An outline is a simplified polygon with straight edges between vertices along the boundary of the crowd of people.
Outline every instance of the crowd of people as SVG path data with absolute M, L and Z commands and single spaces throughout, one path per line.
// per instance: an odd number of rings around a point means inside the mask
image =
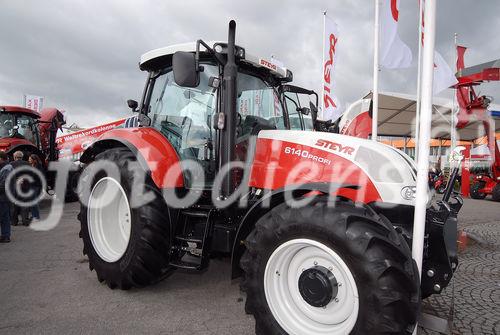
M 25 160 L 25 154 L 21 151 L 16 151 L 13 155 L 13 160 L 9 161 L 9 156 L 4 152 L 0 152 L 0 224 L 1 230 L 0 243 L 7 243 L 11 241 L 11 226 L 15 226 L 19 225 L 19 215 L 21 218 L 21 224 L 27 226 L 40 219 L 40 213 L 38 203 L 28 206 L 24 206 L 19 203 L 8 196 L 8 190 L 17 200 L 19 194 L 23 195 L 30 194 L 32 198 L 37 198 L 43 192 L 41 181 L 37 178 L 33 178 L 29 180 L 25 178 L 27 174 L 24 173 L 17 176 L 15 171 L 30 166 L 38 170 L 44 175 L 43 165 L 42 161 L 38 155 L 34 154 L 29 155 L 28 160 Z M 8 178 L 11 173 L 14 173 L 14 177 Z

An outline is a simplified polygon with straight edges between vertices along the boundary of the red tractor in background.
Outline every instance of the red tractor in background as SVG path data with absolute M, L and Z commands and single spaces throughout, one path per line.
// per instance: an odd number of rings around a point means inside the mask
M 315 93 L 289 84 L 293 77 L 291 71 L 268 60 L 254 56 L 235 44 L 235 21 L 230 21 L 228 42 L 206 43 L 202 41 L 156 49 L 141 55 L 140 69 L 147 72 L 146 86 L 140 103 L 129 101 L 129 107 L 138 114 L 138 125 L 107 131 L 84 152 L 79 161 L 86 165 L 79 184 L 81 207 L 79 215 L 84 254 L 88 256 L 90 270 L 95 270 L 98 280 L 113 288 L 127 289 L 155 284 L 176 270 L 199 271 L 206 269 L 213 255 L 231 256 L 232 278 L 243 276 L 241 286 L 247 297 L 245 310 L 256 318 L 256 334 L 411 334 L 415 326 L 421 297 L 438 294 L 448 285 L 458 264 L 456 244 L 457 216 L 463 201 L 448 187 L 442 200 L 428 207 L 425 248 L 421 283 L 411 250 L 417 172 L 414 162 L 401 151 L 378 142 L 327 132 L 314 131 L 316 106 L 302 107 L 297 96 Z
M 494 151 L 495 153 L 494 160 L 491 165 L 489 173 L 479 173 L 473 175 L 473 181 L 470 190 L 470 196 L 475 199 L 483 199 L 490 195 L 492 196 L 492 200 L 500 202 L 500 155 L 498 145 L 495 140 L 495 147 Z
M 490 170 L 490 174 L 483 173 L 474 175 L 470 191 L 470 196 L 475 199 L 484 199 L 487 195 L 491 195 L 494 201 L 500 201 L 500 153 L 498 144 L 495 135 L 495 124 L 490 111 L 488 109 L 491 99 L 486 96 L 479 96 L 475 91 L 474 87 L 489 81 L 500 81 L 500 60 L 493 61 L 465 68 L 464 63 L 464 55 L 467 49 L 462 46 L 457 46 L 457 78 L 459 82 L 455 85 L 457 101 L 459 106 L 459 111 L 457 115 L 458 121 L 456 126 L 458 130 L 465 127 L 472 121 L 478 121 L 482 122 L 487 138 L 491 161 Z M 461 182 L 469 182 L 467 179 Z
M 33 110 L 27 108 L 15 106 L 0 106 L 0 151 L 5 151 L 12 159 L 12 154 L 16 151 L 22 151 L 26 160 L 30 154 L 37 154 L 43 162 L 46 172 L 49 162 L 58 160 L 59 156 L 56 141 L 57 133 L 65 123 L 65 118 L 63 113 L 59 110 L 55 108 L 45 108 L 39 113 Z M 79 172 L 75 171 L 71 171 L 69 176 L 65 199 L 67 201 L 78 201 L 78 195 L 76 191 L 78 180 Z M 55 182 L 55 174 L 49 171 L 46 176 L 47 184 L 48 188 L 52 189 Z

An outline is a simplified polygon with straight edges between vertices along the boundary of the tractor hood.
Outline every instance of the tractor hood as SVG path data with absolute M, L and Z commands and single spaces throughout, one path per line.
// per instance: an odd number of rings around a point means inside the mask
M 416 166 L 410 157 L 390 146 L 374 141 L 333 133 L 306 131 L 298 131 L 266 130 L 259 133 L 252 169 L 251 186 L 262 188 L 276 189 L 291 184 L 315 182 L 329 182 L 355 184 L 360 186 L 359 192 L 363 193 L 362 198 L 354 199 L 367 203 L 374 202 L 413 205 L 416 186 Z M 297 171 L 299 164 L 311 167 L 311 172 Z M 271 183 L 269 177 L 272 169 L 273 175 Z M 296 180 L 290 179 L 292 174 L 297 176 Z

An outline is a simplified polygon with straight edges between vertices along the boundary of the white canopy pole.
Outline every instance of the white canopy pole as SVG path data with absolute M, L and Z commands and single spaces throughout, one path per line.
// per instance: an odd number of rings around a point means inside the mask
M 420 276 L 422 275 L 422 266 L 425 226 L 426 209 L 428 200 L 428 184 L 427 186 L 429 163 L 429 148 L 431 131 L 432 111 L 432 91 L 433 85 L 434 63 L 435 31 L 436 9 L 436 0 L 425 0 L 424 17 L 426 26 L 425 37 L 425 43 L 423 49 L 422 78 L 421 103 L 419 143 L 419 159 L 417 165 L 417 184 L 414 225 L 413 230 L 412 255 L 416 262 L 419 270 Z
M 418 162 L 418 143 L 420 124 L 420 115 L 421 83 L 421 74 L 422 52 L 422 28 L 423 24 L 422 17 L 423 4 L 421 0 L 419 0 L 418 4 L 419 20 L 418 18 L 419 25 L 418 34 L 419 32 L 418 41 L 418 54 L 417 77 L 417 87 L 416 108 L 415 131 L 415 161 Z
M 379 41 L 380 29 L 379 18 L 380 14 L 379 5 L 379 0 L 375 0 L 375 12 L 374 35 L 374 40 L 373 77 L 373 95 L 372 99 L 373 103 L 372 108 L 372 140 L 377 141 L 378 131 L 378 98 L 379 100 L 378 91 L 379 53 Z

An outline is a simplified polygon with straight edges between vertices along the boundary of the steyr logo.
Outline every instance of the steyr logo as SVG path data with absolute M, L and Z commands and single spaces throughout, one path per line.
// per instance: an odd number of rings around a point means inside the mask
M 329 149 L 343 153 L 350 155 L 354 154 L 355 148 L 348 146 L 342 146 L 344 145 L 338 143 L 320 139 L 318 139 L 315 145 L 324 148 Z
M 274 64 L 266 60 L 262 59 L 260 59 L 260 65 L 261 65 L 267 68 L 272 70 L 277 71 L 277 66 Z

